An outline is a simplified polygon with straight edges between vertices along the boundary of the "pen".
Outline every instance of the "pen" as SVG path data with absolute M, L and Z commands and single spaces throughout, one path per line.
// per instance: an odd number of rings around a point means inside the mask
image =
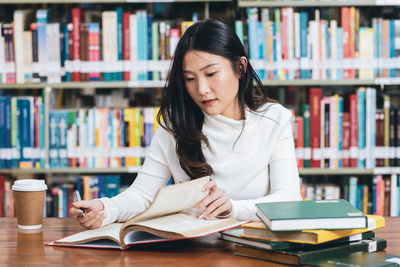
M 77 190 L 75 190 L 75 197 L 76 201 L 81 201 L 81 197 L 79 191 Z M 81 207 L 80 209 L 83 213 L 83 216 L 87 215 L 86 214 L 85 209 Z

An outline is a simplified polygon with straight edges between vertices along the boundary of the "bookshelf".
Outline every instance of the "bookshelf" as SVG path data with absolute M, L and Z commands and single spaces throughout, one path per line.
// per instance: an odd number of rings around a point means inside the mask
M 0 89 L 35 89 L 42 88 L 63 89 L 69 89 L 92 88 L 146 88 L 163 87 L 166 81 L 135 81 L 119 82 L 115 82 L 109 81 L 111 82 L 73 82 L 51 83 L 37 83 L 15 84 L 0 84 Z
M 352 6 L 369 6 L 400 5 L 400 0 L 285 0 L 281 1 L 277 0 L 238 0 L 238 6 L 241 7 L 329 7 Z
M 149 39 L 154 37 L 153 28 L 155 22 L 159 28 L 161 22 L 166 22 L 168 31 L 172 28 L 181 34 L 184 28 L 183 24 L 195 19 L 188 14 L 196 14 L 201 19 L 210 17 L 210 13 L 214 15 L 221 10 L 210 11 L 210 6 L 219 9 L 228 7 L 231 0 L 147 0 L 141 1 L 119 0 L 89 0 L 85 1 L 69 0 L 49 0 L 39 1 L 35 0 L 9 1 L 0 0 L 0 4 L 8 13 L 0 23 L 0 37 L 3 37 L 3 29 L 6 25 L 12 29 L 14 34 L 15 27 L 10 23 L 15 21 L 14 11 L 24 9 L 33 10 L 26 21 L 22 18 L 19 22 L 24 24 L 23 31 L 32 33 L 34 29 L 31 24 L 39 24 L 37 10 L 51 10 L 54 16 L 48 16 L 49 20 L 45 22 L 48 32 L 52 23 L 61 26 L 57 36 L 62 47 L 69 50 L 68 58 L 62 58 L 63 50 L 59 51 L 61 57 L 57 63 L 46 61 L 45 67 L 32 64 L 32 68 L 27 71 L 24 64 L 23 71 L 32 74 L 45 70 L 45 80 L 33 80 L 26 79 L 22 82 L 4 82 L 8 74 L 16 80 L 18 75 L 18 66 L 15 58 L 9 59 L 0 56 L 0 108 L 6 108 L 2 101 L 10 101 L 9 97 L 19 103 L 25 102 L 31 108 L 27 113 L 17 104 L 17 114 L 31 114 L 36 119 L 32 124 L 32 116 L 28 123 L 21 122 L 18 126 L 18 130 L 28 125 L 35 125 L 30 128 L 31 135 L 35 135 L 35 140 L 41 140 L 40 146 L 19 148 L 20 142 L 18 138 L 18 153 L 6 145 L 0 140 L 0 189 L 1 196 L 5 196 L 7 206 L 5 211 L 3 206 L 5 201 L 0 201 L 0 216 L 13 216 L 10 187 L 14 179 L 35 178 L 46 179 L 50 189 L 47 198 L 46 203 L 51 206 L 51 216 L 68 216 L 66 207 L 56 209 L 61 197 L 64 202 L 72 189 L 90 183 L 90 193 L 92 198 L 100 196 L 104 191 L 104 181 L 111 186 L 114 192 L 121 190 L 131 184 L 139 169 L 144 156 L 144 137 L 139 134 L 133 136 L 143 139 L 139 141 L 135 139 L 135 147 L 131 147 L 133 138 L 129 137 L 129 141 L 124 140 L 122 146 L 107 151 L 104 146 L 96 150 L 86 149 L 76 150 L 73 157 L 79 162 L 76 166 L 71 161 L 71 155 L 66 147 L 54 147 L 51 140 L 60 139 L 69 140 L 70 127 L 81 127 L 84 122 L 78 126 L 77 122 L 71 124 L 67 123 L 71 118 L 75 119 L 83 117 L 95 124 L 108 121 L 107 125 L 111 127 L 110 119 L 105 117 L 100 118 L 98 114 L 108 115 L 112 113 L 120 115 L 124 113 L 124 119 L 114 119 L 114 124 L 120 126 L 113 126 L 113 130 L 127 135 L 131 133 L 131 125 L 135 124 L 135 127 L 144 127 L 140 130 L 144 133 L 145 122 L 133 122 L 133 114 L 144 112 L 145 105 L 154 107 L 156 104 L 147 103 L 143 105 L 143 109 L 135 108 L 141 105 L 138 101 L 137 93 L 153 94 L 165 85 L 165 78 L 151 79 L 114 79 L 84 80 L 82 74 L 113 72 L 150 72 L 167 72 L 171 63 L 169 55 L 162 58 L 161 53 L 155 57 L 146 50 L 145 57 L 133 59 L 121 58 L 106 62 L 102 53 L 105 49 L 101 33 L 104 27 L 110 25 L 104 21 L 102 15 L 108 11 L 116 12 L 123 12 L 129 15 L 129 25 L 138 25 L 138 16 L 143 19 L 143 13 L 148 22 L 141 21 L 143 27 L 147 28 L 147 32 L 140 36 L 136 35 L 136 45 L 131 37 L 129 47 L 138 49 L 139 44 L 145 36 Z M 83 58 L 82 49 L 75 52 L 81 56 L 77 59 L 73 57 L 74 44 L 79 43 L 84 50 L 88 48 L 87 40 L 83 40 L 82 33 L 82 27 L 90 23 L 96 23 L 100 27 L 97 37 L 101 41 L 95 45 L 100 60 L 95 63 Z M 97 106 L 97 92 L 109 94 L 116 91 L 128 99 L 122 108 L 118 102 L 116 106 Z M 165 3 L 167 7 L 173 4 L 185 4 L 184 16 L 180 16 L 178 11 L 177 18 L 170 19 L 171 14 L 160 15 L 156 3 Z M 60 94 L 64 97 L 75 94 L 83 98 L 88 98 L 88 93 L 93 99 L 93 103 L 89 101 L 86 105 L 67 108 L 60 101 Z M 85 18 L 81 18 L 79 29 L 79 38 L 72 37 L 74 28 L 73 9 L 85 8 Z M 98 163 L 99 155 L 107 155 L 116 159 L 113 166 L 106 164 Z M 54 74 L 64 76 L 67 72 L 74 79 L 64 80 L 64 77 L 57 82 L 49 81 L 49 77 Z M 0 50 L 9 57 L 15 44 L 8 43 L 8 49 L 6 53 L 0 42 Z M 80 161 L 79 155 L 84 155 L 89 159 L 85 168 Z M 127 26 L 118 20 L 114 32 L 120 31 L 119 25 L 123 30 Z M 72 40 L 72 46 L 70 38 L 66 44 L 65 39 L 61 39 L 66 29 Z M 47 49 L 46 53 L 49 60 L 51 52 L 58 49 L 56 44 L 54 49 Z M 55 124 L 53 120 L 58 120 L 63 123 L 53 131 Z M 29 167 L 20 165 L 26 155 Z M 173 43 L 168 40 L 168 53 L 173 50 Z M 72 13 L 70 18 L 63 9 L 64 5 Z M 0 128 L 0 137 L 9 136 L 9 132 L 5 133 Z M 13 165 L 13 168 L 5 167 L 15 163 L 13 159 L 17 159 L 19 165 Z M 33 105 L 40 102 L 38 110 L 32 110 Z M 85 137 L 89 134 L 80 130 L 79 136 Z M 3 46 L 5 41 L 15 41 L 9 35 L 7 40 L 3 39 Z M 78 71 L 78 82 L 72 76 Z M 44 35 L 46 43 L 52 37 Z M 99 131 L 105 136 L 106 128 Z M 18 118 L 18 124 L 22 120 L 17 115 L 11 115 Z M 153 24 L 148 24 L 150 19 L 154 19 Z M 72 136 L 79 135 L 76 129 Z M 88 114 L 94 114 L 89 120 Z M 125 153 L 129 153 L 124 156 L 117 156 Z M 54 150 L 58 154 L 54 158 Z M 122 39 L 126 38 L 124 31 Z M 29 56 L 34 60 L 34 54 Z M 40 136 L 36 133 L 39 128 Z M 147 143 L 151 139 L 147 136 Z M 120 45 L 120 39 L 116 42 Z M 32 48 L 24 50 L 36 50 Z M 151 118 L 152 124 L 155 118 Z M 23 136 L 18 134 L 16 138 Z M 98 136 L 97 130 L 94 135 Z M 150 129 L 145 132 L 152 132 Z M 75 15 L 75 19 L 80 16 Z M 85 27 L 83 33 L 86 34 Z M 128 122 L 128 112 L 130 117 Z M 54 116 L 64 116 L 63 118 Z M 124 49 L 123 54 L 127 53 Z
M 126 174 L 137 173 L 140 167 L 127 167 L 125 168 L 121 167 L 119 168 L 55 168 L 33 169 L 0 169 L 0 174 L 9 174 L 13 175 L 28 174 L 85 174 Z
M 241 20 L 236 20 L 235 29 L 248 48 L 250 60 L 260 75 L 264 86 L 271 88 L 278 100 L 292 110 L 295 116 L 292 126 L 296 144 L 299 167 L 299 173 L 303 183 L 301 189 L 304 198 L 349 198 L 362 211 L 395 216 L 400 215 L 398 203 L 400 188 L 399 162 L 396 163 L 400 141 L 394 131 L 400 134 L 399 119 L 395 123 L 394 115 L 399 105 L 399 77 L 396 73 L 400 53 L 395 52 L 398 47 L 394 45 L 394 39 L 398 37 L 397 28 L 400 19 L 396 12 L 400 1 L 386 1 L 364 0 L 355 1 L 307 0 L 302 1 L 250 0 L 238 0 L 238 6 L 242 12 Z M 358 97 L 368 91 L 368 108 L 364 99 Z M 356 96 L 358 105 L 350 104 L 350 95 Z M 382 50 L 393 52 L 383 55 Z M 348 128 L 357 129 L 350 133 Z M 345 33 L 349 42 L 343 39 Z M 390 69 L 382 70 L 385 65 Z M 358 120 L 349 120 L 355 116 Z M 304 143 L 307 137 L 309 144 Z M 368 67 L 370 72 L 364 72 Z M 352 69 L 346 75 L 346 70 Z M 346 112 L 346 124 L 344 117 Z
M 7 169 L 0 169 L 0 175 L 23 176 L 30 175 L 34 176 L 49 177 L 53 175 L 109 175 L 113 174 L 124 175 L 136 174 L 140 166 L 120 167 L 96 167 L 92 166 L 82 167 L 64 167 L 56 166 L 50 167 L 51 149 L 50 141 L 51 116 L 58 110 L 53 110 L 52 93 L 64 90 L 65 94 L 82 89 L 89 89 L 93 91 L 98 89 L 129 90 L 160 88 L 164 86 L 165 82 L 162 78 L 158 80 L 90 81 L 68 81 L 54 82 L 0 83 L 0 90 L 15 91 L 26 91 L 28 95 L 38 89 L 44 90 L 44 127 L 45 131 L 44 158 L 44 165 L 40 169 L 34 168 L 27 169 L 21 168 Z M 269 87 L 295 87 L 305 91 L 312 87 L 323 87 L 335 92 L 335 87 L 344 91 L 352 91 L 359 87 L 368 87 L 377 88 L 378 94 L 382 92 L 388 95 L 396 95 L 396 90 L 386 91 L 386 88 L 400 86 L 400 77 L 378 77 L 374 76 L 367 78 L 351 78 L 347 79 L 325 78 L 320 77 L 316 78 L 271 79 L 267 78 L 263 79 L 263 85 Z M 327 14 L 321 11 L 327 8 L 335 8 L 339 10 L 342 6 L 361 7 L 375 7 L 400 5 L 400 1 L 370 0 L 349 1 L 317 0 L 294 1 L 238 0 L 238 7 L 245 11 L 247 7 L 269 8 L 271 12 L 283 7 L 289 7 L 303 11 L 310 7 L 309 15 L 316 9 L 321 10 L 320 19 L 326 19 Z M 308 176 L 329 177 L 339 177 L 344 181 L 350 176 L 374 177 L 378 175 L 400 175 L 400 167 L 362 167 L 325 168 L 316 167 L 299 168 L 299 174 L 306 180 Z M 132 70 L 139 71 L 168 71 L 170 60 L 150 60 L 142 59 L 128 62 L 119 58 L 114 67 L 119 72 Z M 141 1 L 119 0 L 88 0 L 83 3 L 104 4 L 117 4 L 146 3 L 150 6 L 154 3 L 204 3 L 204 18 L 209 17 L 210 11 L 209 2 L 232 2 L 228 0 L 179 0 L 175 1 L 163 0 L 155 1 L 147 0 Z M 294 61 L 283 59 L 276 66 L 272 64 L 268 65 L 267 61 L 251 58 L 252 64 L 257 68 L 270 70 L 276 67 L 280 70 L 287 68 L 291 70 L 296 70 L 303 65 L 309 66 L 316 62 L 309 59 L 305 61 L 298 58 Z M 76 65 L 71 58 L 64 62 L 66 71 L 72 72 L 89 73 L 94 70 L 100 72 L 106 72 L 107 62 L 99 61 L 95 65 L 85 64 L 83 60 Z M 73 5 L 82 3 L 82 1 L 70 0 L 59 1 L 53 0 L 35 1 L 37 0 L 10 1 L 0 0 L 0 5 L 39 4 L 49 7 L 53 5 Z M 335 65 L 334 69 L 338 69 L 341 61 L 345 62 L 346 67 L 362 66 L 366 62 L 343 58 L 335 61 L 321 60 L 317 65 Z M 382 67 L 383 62 L 370 60 L 366 64 L 375 68 Z M 390 60 L 391 67 L 396 67 L 398 56 Z M 246 16 L 241 18 L 242 22 L 248 20 Z M 235 6 L 234 12 L 228 11 L 228 13 L 238 13 Z M 108 112 L 113 111 L 113 108 L 108 108 Z M 93 106 L 85 109 L 90 111 Z M 318 69 L 324 71 L 330 68 Z
M 32 169 L 0 169 L 0 174 L 9 174 L 13 175 L 26 174 L 66 174 L 64 173 L 73 174 L 122 174 L 137 173 L 140 167 L 117 167 L 115 168 L 54 168 Z M 317 168 L 309 168 L 299 169 L 299 174 L 304 176 L 309 175 L 317 175 L 321 176 L 328 175 L 344 176 L 355 175 L 375 175 L 379 174 L 384 175 L 396 174 L 400 174 L 400 167 L 378 167 L 373 169 L 357 168 L 345 168 L 339 169 Z
M 44 0 L 40 1 L 36 0 L 0 0 L 0 4 L 70 4 L 93 3 L 101 3 L 105 4 L 120 3 L 176 3 L 199 2 L 229 2 L 232 0 L 139 0 L 141 1 L 135 0 L 87 0 L 83 1 L 75 0 Z

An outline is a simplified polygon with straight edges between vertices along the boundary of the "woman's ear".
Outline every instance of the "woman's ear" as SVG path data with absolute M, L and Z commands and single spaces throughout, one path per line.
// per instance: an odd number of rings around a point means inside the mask
M 237 62 L 237 67 L 239 74 L 239 78 L 242 78 L 246 72 L 248 63 L 248 59 L 244 56 L 242 56 L 242 58 L 241 56 Z

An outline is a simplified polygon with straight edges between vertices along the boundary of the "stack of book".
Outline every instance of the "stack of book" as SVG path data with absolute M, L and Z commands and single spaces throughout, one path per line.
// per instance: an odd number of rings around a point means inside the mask
M 336 261 L 341 262 L 362 261 L 362 257 L 371 262 L 382 262 L 386 258 L 368 254 L 386 249 L 386 240 L 375 237 L 374 230 L 385 226 L 385 221 L 382 216 L 374 215 L 366 215 L 345 200 L 337 199 L 335 200 L 278 202 L 257 204 L 257 215 L 261 221 L 251 222 L 243 224 L 241 228 L 232 229 L 222 232 L 221 238 L 235 243 L 235 254 L 258 259 L 286 264 L 321 266 L 332 266 L 326 263 Z M 362 256 L 352 257 L 356 254 Z

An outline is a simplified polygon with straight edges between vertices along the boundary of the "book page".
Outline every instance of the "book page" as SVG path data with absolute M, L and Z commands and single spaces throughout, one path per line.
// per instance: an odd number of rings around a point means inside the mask
M 146 232 L 140 231 L 132 231 L 128 233 L 127 234 L 124 239 L 124 243 L 130 245 L 144 243 L 148 243 L 155 242 L 165 239 Z
M 222 219 L 216 219 L 210 220 L 198 219 L 195 214 L 185 212 L 181 212 L 181 213 L 164 216 L 136 223 L 128 228 L 127 231 L 131 231 L 136 229 L 141 230 L 145 230 L 166 238 L 178 237 L 179 235 L 182 237 L 192 237 L 204 235 L 226 229 L 227 228 L 237 226 L 243 223 L 236 220 L 232 218 Z
M 120 244 L 119 238 L 119 234 L 122 224 L 123 223 L 114 223 L 109 225 L 108 225 L 101 228 L 90 230 L 80 232 L 60 239 L 55 241 L 54 244 L 80 244 L 85 243 L 96 240 L 105 239 L 109 239 L 114 241 Z
M 133 223 L 171 214 L 179 212 L 183 210 L 192 208 L 194 206 L 208 195 L 208 191 L 203 192 L 201 191 L 205 184 L 210 180 L 209 176 L 197 179 L 191 181 L 163 187 L 159 190 L 154 200 L 150 206 L 147 210 L 131 219 L 124 224 L 123 228 Z

